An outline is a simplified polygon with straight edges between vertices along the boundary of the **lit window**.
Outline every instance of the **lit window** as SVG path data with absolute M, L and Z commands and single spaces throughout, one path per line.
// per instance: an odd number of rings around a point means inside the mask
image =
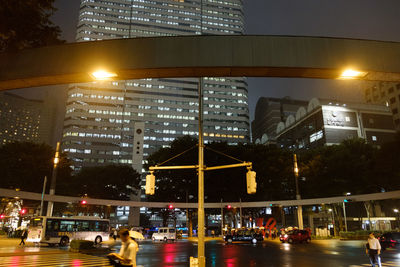
M 377 137 L 376 136 L 372 136 L 372 141 L 377 141 Z

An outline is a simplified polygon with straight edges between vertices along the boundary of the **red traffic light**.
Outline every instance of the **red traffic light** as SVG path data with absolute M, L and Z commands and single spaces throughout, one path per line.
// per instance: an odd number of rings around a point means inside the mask
M 168 205 L 169 210 L 170 209 L 173 209 L 173 205 L 169 204 L 171 205 Z
M 21 209 L 20 212 L 22 214 L 26 214 L 27 210 L 25 209 Z
M 231 205 L 227 205 L 227 209 L 231 209 L 233 207 Z
M 87 201 L 86 200 L 82 200 L 80 203 L 82 204 L 80 205 L 86 205 L 87 203 Z
M 0 219 L 4 219 L 5 217 L 4 213 L 3 215 L 2 213 L 0 216 Z

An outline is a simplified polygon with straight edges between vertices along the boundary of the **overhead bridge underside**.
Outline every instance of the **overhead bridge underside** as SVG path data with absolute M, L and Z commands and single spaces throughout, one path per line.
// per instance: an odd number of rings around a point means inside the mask
M 264 201 L 250 202 L 228 202 L 206 203 L 204 204 L 205 208 L 220 208 L 229 205 L 233 207 L 252 208 L 259 208 L 271 206 L 282 206 L 315 205 L 341 203 L 346 199 L 353 202 L 358 202 L 375 200 L 396 199 L 400 199 L 400 190 L 389 192 L 347 196 L 343 196 L 324 198 L 307 199 L 297 200 Z M 186 203 L 178 202 L 174 203 L 168 202 L 148 202 L 128 201 L 124 201 L 104 199 L 85 198 L 88 205 L 119 206 L 141 207 L 154 208 L 164 208 L 172 204 L 174 208 L 198 208 L 198 203 Z M 23 191 L 17 191 L 9 189 L 0 189 L 0 196 L 13 198 L 18 197 L 23 199 L 40 201 L 42 196 L 40 193 L 36 193 Z M 46 201 L 50 201 L 64 203 L 78 203 L 83 199 L 79 197 L 74 197 L 45 194 L 44 199 Z
M 292 77 L 334 79 L 339 78 L 345 69 L 359 69 L 365 74 L 357 78 L 372 81 L 400 81 L 400 43 L 338 38 L 283 36 L 222 35 L 216 36 L 204 35 L 202 36 L 187 36 L 121 39 L 78 43 L 24 50 L 17 53 L 0 54 L 0 90 L 23 88 L 50 85 L 88 82 L 93 81 L 92 72 L 101 69 L 111 71 L 117 74 L 116 80 L 152 78 L 201 77 Z

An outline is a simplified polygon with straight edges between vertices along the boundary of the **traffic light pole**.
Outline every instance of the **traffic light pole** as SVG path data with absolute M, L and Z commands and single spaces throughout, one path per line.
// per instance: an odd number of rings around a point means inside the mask
M 204 150 L 203 127 L 203 92 L 202 87 L 203 79 L 199 77 L 198 92 L 198 98 L 199 108 L 198 119 L 199 125 L 198 162 L 198 259 L 199 267 L 205 267 L 205 231 L 204 227 L 205 225 L 204 202 Z

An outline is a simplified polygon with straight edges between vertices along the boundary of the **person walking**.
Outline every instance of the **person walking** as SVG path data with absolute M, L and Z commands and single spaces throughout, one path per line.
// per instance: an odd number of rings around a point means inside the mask
M 366 245 L 366 253 L 369 257 L 370 261 L 372 267 L 379 266 L 377 267 L 382 267 L 381 262 L 380 253 L 381 255 L 381 246 L 379 241 L 376 237 L 375 239 L 374 233 L 370 233 L 369 236 L 368 241 Z
M 116 241 L 118 234 L 117 230 L 115 229 L 114 228 L 113 235 L 114 243 Z
M 25 244 L 24 240 L 26 239 L 28 234 L 26 229 L 23 229 L 21 233 L 21 237 L 20 237 L 21 239 L 21 243 L 20 241 L 19 245 L 25 245 Z
M 136 264 L 136 255 L 138 250 L 138 246 L 137 242 L 131 239 L 129 235 L 129 230 L 125 229 L 122 229 L 119 233 L 120 238 L 122 242 L 122 245 L 119 253 L 111 253 L 106 256 L 110 259 L 110 264 L 117 267 L 138 267 Z

